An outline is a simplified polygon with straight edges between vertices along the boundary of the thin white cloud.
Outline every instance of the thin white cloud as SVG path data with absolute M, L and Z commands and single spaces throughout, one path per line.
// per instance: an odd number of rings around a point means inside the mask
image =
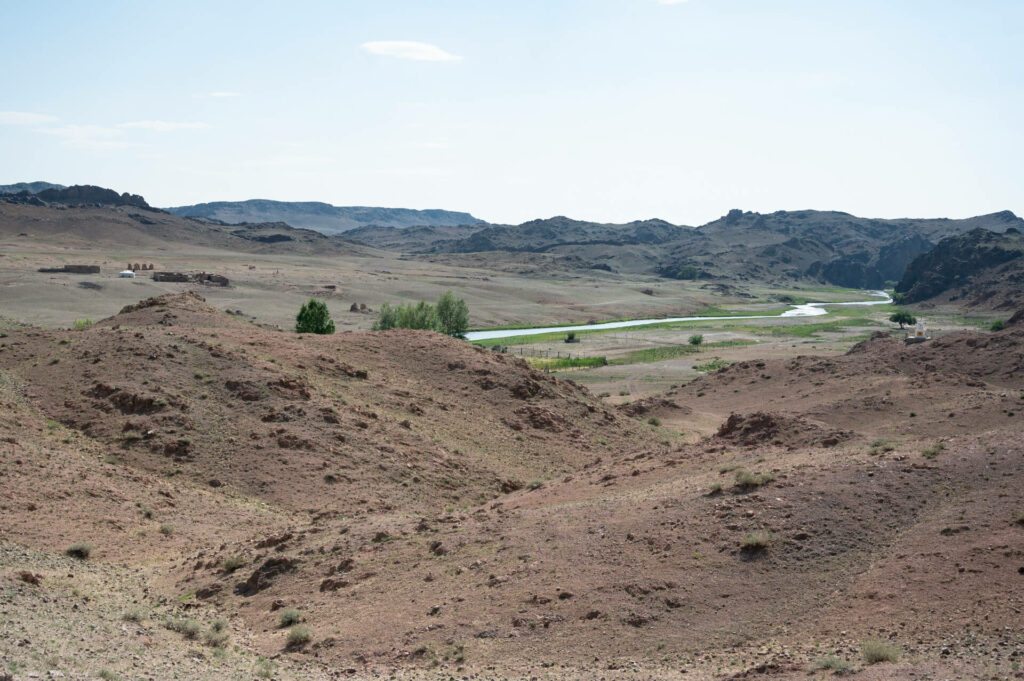
M 241 96 L 241 93 L 232 91 L 216 91 L 208 93 L 208 96 L 214 98 L 224 98 L 237 97 Z
M 70 124 L 62 126 L 47 128 L 37 128 L 36 131 L 41 133 L 55 136 L 61 138 L 64 145 L 76 148 L 93 150 L 120 149 L 136 146 L 119 138 L 121 131 L 115 128 L 92 125 L 80 125 Z
M 0 111 L 0 124 L 5 125 L 42 125 L 55 122 L 59 119 L 51 115 L 27 112 L 9 111 Z
M 463 57 L 452 54 L 433 44 L 411 41 L 373 41 L 362 44 L 362 49 L 372 54 L 419 61 L 458 61 Z
M 149 130 L 159 132 L 166 132 L 189 129 L 207 129 L 209 125 L 202 122 L 173 122 L 158 120 L 145 120 L 141 121 L 126 122 L 118 125 L 119 128 L 129 128 Z

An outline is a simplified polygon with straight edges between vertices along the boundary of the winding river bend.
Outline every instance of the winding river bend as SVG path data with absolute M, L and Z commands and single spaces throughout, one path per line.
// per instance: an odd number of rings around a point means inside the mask
M 641 319 L 571 326 L 536 327 L 532 328 L 468 332 L 465 337 L 469 341 L 486 340 L 531 335 L 572 331 L 605 330 L 634 327 L 663 323 L 714 320 L 731 320 L 800 317 L 812 317 L 828 315 L 826 307 L 837 306 L 871 306 L 891 303 L 892 299 L 884 291 L 872 291 L 872 295 L 882 299 L 851 302 L 834 303 L 830 302 L 795 305 L 790 309 L 779 314 L 772 315 L 724 316 L 697 316 Z

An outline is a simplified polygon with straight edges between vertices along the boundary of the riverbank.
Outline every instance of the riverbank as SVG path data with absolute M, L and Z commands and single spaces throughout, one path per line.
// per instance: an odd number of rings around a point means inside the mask
M 890 304 L 893 299 L 883 291 L 874 291 L 868 293 L 882 299 L 838 303 L 826 302 L 819 302 L 796 305 L 778 314 L 756 315 L 721 315 L 639 319 L 605 322 L 596 324 L 568 325 L 513 329 L 498 329 L 466 333 L 466 339 L 473 342 L 507 339 L 512 340 L 520 337 L 570 332 L 583 332 L 604 331 L 662 324 L 672 324 L 726 320 L 743 320 L 800 317 L 817 317 L 829 314 L 827 307 L 836 306 L 872 306 Z

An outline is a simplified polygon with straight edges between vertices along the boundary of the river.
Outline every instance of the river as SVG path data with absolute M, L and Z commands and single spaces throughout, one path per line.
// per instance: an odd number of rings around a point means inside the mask
M 573 331 L 605 330 L 634 327 L 654 324 L 678 322 L 725 320 L 760 319 L 796 317 L 814 317 L 828 315 L 827 306 L 871 306 L 891 303 L 892 299 L 884 291 L 874 291 L 870 293 L 883 299 L 875 300 L 838 303 L 826 302 L 795 305 L 790 309 L 775 315 L 723 316 L 696 316 L 640 319 L 571 326 L 536 327 L 532 328 L 468 332 L 465 339 L 472 341 L 498 339 L 511 337 Z

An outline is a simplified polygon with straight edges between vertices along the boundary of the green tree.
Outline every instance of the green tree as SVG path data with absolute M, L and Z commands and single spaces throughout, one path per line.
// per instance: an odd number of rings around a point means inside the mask
M 682 280 L 690 280 L 697 279 L 699 275 L 699 271 L 695 266 L 689 265 L 684 265 L 677 271 L 675 278 Z
M 704 339 L 703 335 L 699 334 L 694 334 L 689 337 L 688 341 L 691 346 L 698 347 L 703 344 Z
M 436 314 L 437 330 L 442 333 L 459 338 L 464 338 L 469 326 L 469 312 L 468 307 L 464 299 L 456 298 L 451 291 L 446 291 L 441 296 L 436 307 Z
M 423 301 L 419 301 L 416 305 L 399 306 L 397 309 L 397 322 L 396 326 L 403 328 L 425 330 L 434 330 L 436 326 L 436 313 L 434 307 Z
M 396 327 L 398 322 L 398 317 L 397 310 L 387 303 L 383 303 L 380 308 L 377 320 L 373 323 L 372 330 L 376 331 L 392 329 Z
M 325 302 L 314 299 L 310 299 L 308 303 L 303 304 L 297 316 L 296 333 L 334 334 L 336 329 Z
M 899 324 L 901 330 L 905 325 L 915 324 L 917 319 L 908 312 L 900 310 L 896 312 L 889 317 L 889 321 Z

